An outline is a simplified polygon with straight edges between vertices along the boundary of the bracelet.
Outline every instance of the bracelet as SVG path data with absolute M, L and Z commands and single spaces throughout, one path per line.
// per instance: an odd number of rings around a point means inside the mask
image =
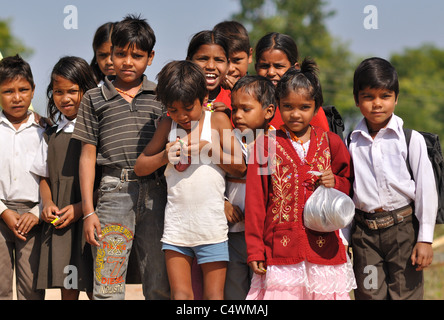
M 88 214 L 83 217 L 83 220 L 87 219 L 88 217 L 96 213 L 94 211 Z

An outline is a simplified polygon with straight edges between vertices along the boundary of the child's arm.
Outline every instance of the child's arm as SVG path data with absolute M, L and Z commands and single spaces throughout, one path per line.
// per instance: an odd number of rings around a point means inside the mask
M 59 210 L 52 200 L 52 195 L 50 187 L 50 184 L 47 178 L 43 177 L 40 177 L 40 184 L 39 186 L 40 190 L 40 194 L 43 208 L 42 211 L 41 219 L 46 222 L 49 223 L 53 221 L 53 220 L 57 218 L 57 216 L 55 213 Z
M 432 245 L 437 212 L 438 208 L 438 194 L 436 188 L 436 184 L 432 165 L 427 155 L 427 146 L 424 139 L 420 133 L 412 131 L 409 149 L 409 160 L 415 184 L 415 197 L 414 202 L 415 214 L 419 224 L 419 229 L 416 244 L 411 255 L 412 265 L 417 265 L 416 271 L 422 270 L 431 264 L 433 257 L 433 252 Z
M 176 142 L 168 143 L 168 135 L 171 129 L 171 118 L 163 118 L 158 125 L 153 137 L 139 156 L 136 161 L 134 168 L 134 172 L 139 176 L 145 176 L 151 174 L 159 168 L 169 163 L 169 155 L 170 149 L 172 145 L 176 144 Z M 180 149 L 178 147 L 176 151 L 180 153 Z
M 96 146 L 94 145 L 82 142 L 82 146 L 79 164 L 79 175 L 81 194 L 83 215 L 85 216 L 94 212 L 94 203 L 93 199 L 94 195 L 94 185 L 96 162 Z M 88 218 L 84 220 L 84 230 L 86 241 L 92 245 L 99 246 L 99 245 L 94 236 L 94 232 L 95 230 L 100 240 L 101 232 L 100 222 L 96 214 L 91 214 Z
M 218 136 L 213 135 L 213 146 L 216 146 L 213 150 L 213 158 L 224 171 L 235 177 L 243 177 L 246 172 L 246 167 L 241 148 L 233 133 L 231 122 L 225 114 L 220 112 L 211 113 L 211 118 L 212 128 L 217 128 Z M 216 141 L 220 141 L 219 146 L 221 148 L 217 148 Z
M 347 194 L 350 194 L 351 188 L 352 173 L 352 169 L 351 158 L 346 146 L 339 136 L 331 132 L 327 132 L 328 135 L 331 153 L 331 171 L 334 176 L 334 188 L 335 188 Z M 326 171 L 327 175 L 329 173 Z
M 249 159 L 247 172 L 245 206 L 245 236 L 247 247 L 247 251 L 248 257 L 247 261 L 255 272 L 260 274 L 260 263 L 265 261 L 265 257 L 264 230 L 266 216 L 267 212 L 268 194 L 268 183 L 269 175 L 266 174 L 265 170 L 268 164 L 265 160 L 268 156 L 267 148 L 262 145 L 263 139 L 260 143 L 256 140 L 253 151 Z

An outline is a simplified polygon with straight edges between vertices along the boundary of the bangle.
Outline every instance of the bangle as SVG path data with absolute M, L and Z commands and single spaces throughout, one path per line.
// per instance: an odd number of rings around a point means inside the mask
M 96 213 L 94 211 L 88 214 L 83 217 L 83 220 L 87 219 L 88 217 Z

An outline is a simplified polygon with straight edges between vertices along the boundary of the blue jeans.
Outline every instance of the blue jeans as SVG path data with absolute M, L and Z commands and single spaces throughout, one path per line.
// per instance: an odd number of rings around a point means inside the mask
M 104 174 L 101 180 L 98 201 L 96 211 L 100 221 L 102 230 L 102 237 L 99 247 L 92 247 L 94 263 L 94 282 L 93 295 L 94 299 L 108 299 L 123 300 L 125 296 L 125 282 L 129 257 L 134 244 L 135 249 L 140 262 L 140 270 L 144 295 L 146 299 L 168 299 L 170 294 L 164 256 L 161 247 L 160 239 L 163 231 L 164 210 L 166 202 L 166 185 L 164 178 L 148 179 L 129 179 Z

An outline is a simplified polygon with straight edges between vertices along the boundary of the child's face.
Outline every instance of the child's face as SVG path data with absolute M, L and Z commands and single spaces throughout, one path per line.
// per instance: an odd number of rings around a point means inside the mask
M 280 99 L 279 104 L 280 111 L 282 119 L 286 126 L 299 137 L 305 134 L 309 127 L 311 121 L 316 114 L 315 107 L 315 101 L 309 95 L 307 91 L 302 89 L 297 91 L 290 91 L 288 95 Z
M 264 109 L 259 101 L 258 101 L 251 95 L 244 90 L 240 89 L 232 93 L 232 121 L 235 127 L 242 132 L 248 129 L 250 129 L 254 131 L 258 129 L 263 129 L 265 130 L 269 120 L 274 114 L 274 109 L 272 105 Z
M 228 69 L 228 60 L 222 47 L 216 44 L 202 44 L 193 56 L 191 60 L 203 68 L 206 78 L 208 91 L 211 92 L 219 88 L 227 73 Z
M 226 80 L 230 86 L 232 88 L 237 81 L 241 78 L 247 74 L 249 65 L 252 61 L 252 50 L 249 55 L 243 51 L 235 52 L 230 54 L 229 58 L 230 58 Z
M 53 97 L 54 103 L 59 111 L 64 115 L 67 119 L 72 120 L 76 118 L 80 104 L 83 94 L 80 89 L 78 85 L 63 77 L 56 75 L 53 79 Z
M 3 81 L 0 85 L 0 104 L 2 107 L 5 115 L 10 122 L 14 122 L 23 121 L 27 116 L 27 112 L 34 94 L 34 87 L 26 79 L 22 77 L 17 78 Z
M 394 91 L 382 88 L 365 88 L 359 91 L 358 96 L 358 100 L 356 103 L 366 120 L 369 130 L 376 131 L 385 127 L 388 123 L 394 111 L 397 102 L 397 98 Z
M 192 122 L 199 121 L 202 115 L 203 111 L 202 105 L 199 99 L 197 99 L 190 105 L 184 105 L 184 103 L 180 101 L 174 101 L 171 105 L 167 107 L 167 110 L 172 120 L 173 120 L 181 127 L 185 130 L 191 130 L 192 126 Z
M 271 80 L 275 86 L 287 70 L 292 66 L 287 56 L 283 51 L 276 49 L 270 49 L 263 52 L 261 56 L 258 59 L 255 67 L 257 74 L 265 77 Z
M 96 60 L 99 67 L 99 68 L 105 76 L 115 75 L 115 71 L 113 65 L 113 63 L 111 59 L 111 55 L 112 51 L 111 49 L 112 45 L 110 41 L 107 41 L 102 44 L 96 51 Z
M 137 46 L 130 47 L 130 44 L 128 44 L 124 47 L 114 47 L 112 53 L 112 60 L 116 75 L 120 80 L 128 84 L 138 83 L 143 74 L 148 66 L 152 63 L 154 56 L 154 50 L 151 53 L 138 49 Z

